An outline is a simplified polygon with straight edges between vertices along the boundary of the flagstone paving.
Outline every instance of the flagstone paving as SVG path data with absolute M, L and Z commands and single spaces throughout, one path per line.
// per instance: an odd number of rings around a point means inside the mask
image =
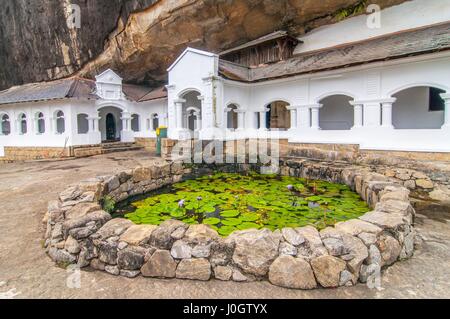
M 240 283 L 219 281 L 197 282 L 186 280 L 161 280 L 140 277 L 132 280 L 103 273 L 86 270 L 81 271 L 81 288 L 68 288 L 67 279 L 70 274 L 65 269 L 59 268 L 47 257 L 42 247 L 43 226 L 41 222 L 45 212 L 48 201 L 52 199 L 70 183 L 74 183 L 93 176 L 110 174 L 116 171 L 159 160 L 144 151 L 134 151 L 74 160 L 0 164 L 0 298 L 233 298 L 429 298 L 450 298 L 450 208 L 442 207 L 420 210 L 416 222 L 416 228 L 423 239 L 421 246 L 416 252 L 414 257 L 406 261 L 397 263 L 388 269 L 382 277 L 382 290 L 370 289 L 361 283 L 355 287 L 335 289 L 320 289 L 311 291 L 291 290 L 273 286 L 267 282 Z

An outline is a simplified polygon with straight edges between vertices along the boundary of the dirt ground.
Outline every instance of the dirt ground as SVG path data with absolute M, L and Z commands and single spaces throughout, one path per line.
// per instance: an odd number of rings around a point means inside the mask
M 311 291 L 291 290 L 273 286 L 266 282 L 245 283 L 221 282 L 214 280 L 207 282 L 197 282 L 185 280 L 162 280 L 139 277 L 134 279 L 115 277 L 105 273 L 83 270 L 81 277 L 81 288 L 72 289 L 67 287 L 68 272 L 56 266 L 46 255 L 42 247 L 43 228 L 41 223 L 48 201 L 55 198 L 67 185 L 93 176 L 110 174 L 117 170 L 134 167 L 143 162 L 152 161 L 151 155 L 143 151 L 119 153 L 81 159 L 58 161 L 0 164 L 0 298 L 196 298 L 250 298 L 254 299 L 265 298 L 450 298 L 450 208 L 439 207 L 420 211 L 416 223 L 416 228 L 424 240 L 412 259 L 397 263 L 383 273 L 381 290 L 371 289 L 362 284 L 355 287 L 335 289 L 319 289 Z

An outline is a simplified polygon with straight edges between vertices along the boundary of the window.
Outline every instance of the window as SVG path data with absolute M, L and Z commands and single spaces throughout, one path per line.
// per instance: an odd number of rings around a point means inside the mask
M 37 133 L 40 134 L 44 134 L 45 132 L 45 121 L 44 114 L 42 112 L 38 112 L 36 116 L 37 128 Z
M 78 114 L 77 117 L 77 124 L 78 134 L 87 134 L 89 130 L 89 126 L 88 115 L 86 114 Z
M 9 117 L 7 114 L 3 114 L 1 118 L 1 134 L 4 135 L 8 135 L 11 133 L 11 129 Z
M 152 127 L 153 131 L 156 131 L 159 127 L 159 118 L 158 114 L 153 114 L 152 117 Z
M 58 111 L 56 115 L 56 133 L 59 134 L 63 134 L 65 131 L 65 123 L 64 114 L 62 111 Z
M 139 115 L 135 114 L 133 114 L 131 120 L 131 127 L 132 131 L 137 132 L 141 131 L 140 130 L 139 119 Z
M 445 107 L 445 103 L 443 99 L 441 98 L 440 94 L 445 93 L 446 92 L 442 90 L 437 88 L 431 87 L 429 89 L 429 111 L 444 111 Z
M 19 117 L 19 133 L 22 134 L 26 134 L 27 132 L 27 122 L 26 115 L 22 113 Z

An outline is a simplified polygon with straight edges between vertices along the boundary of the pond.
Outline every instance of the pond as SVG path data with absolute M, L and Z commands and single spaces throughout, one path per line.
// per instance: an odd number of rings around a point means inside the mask
M 338 222 L 356 218 L 368 212 L 369 208 L 359 195 L 351 190 L 348 186 L 322 181 L 275 175 L 262 175 L 255 173 L 242 174 L 228 173 L 219 173 L 174 184 L 169 187 L 150 194 L 146 198 L 136 201 L 116 212 L 137 224 L 151 224 L 158 225 L 166 220 L 173 219 L 180 220 L 188 224 L 209 224 L 223 236 L 227 236 L 234 231 L 255 228 L 267 228 L 271 230 L 281 229 L 285 227 L 299 227 L 310 225 L 320 229 L 333 225 Z

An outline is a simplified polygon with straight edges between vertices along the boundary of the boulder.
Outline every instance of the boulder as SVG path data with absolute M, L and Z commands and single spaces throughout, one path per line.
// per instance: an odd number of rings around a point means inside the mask
M 117 218 L 111 220 L 104 225 L 98 230 L 97 235 L 102 239 L 106 239 L 111 237 L 120 236 L 127 230 L 132 226 L 134 225 L 132 221 L 125 219 L 121 218 Z
M 111 215 L 102 210 L 100 210 L 87 214 L 86 216 L 69 220 L 64 221 L 63 226 L 64 232 L 66 236 L 70 230 L 74 228 L 78 228 L 86 226 L 86 225 L 91 222 L 95 222 L 97 226 L 98 225 L 102 225 L 112 219 Z
M 343 234 L 343 239 L 344 245 L 349 253 L 346 255 L 340 256 L 340 258 L 347 261 L 347 267 L 353 274 L 357 275 L 363 262 L 368 256 L 368 250 L 364 243 L 357 237 L 352 236 L 347 234 Z
M 73 201 L 75 200 L 82 195 L 83 192 L 82 191 L 78 186 L 71 186 L 59 194 L 59 198 L 64 204 L 64 202 Z
M 74 237 L 69 236 L 66 241 L 65 244 L 64 249 L 70 253 L 73 254 L 77 254 L 79 253 L 81 249 L 79 244 L 78 241 L 73 238 Z
M 349 253 L 345 246 L 342 238 L 325 238 L 324 240 L 323 238 L 323 243 L 326 248 L 331 256 L 339 256 L 344 255 Z
M 132 178 L 136 183 L 152 179 L 152 172 L 150 168 L 151 167 L 138 167 L 134 169 L 132 173 Z
M 361 220 L 365 221 L 378 226 L 383 229 L 396 229 L 409 223 L 407 219 L 403 216 L 399 214 L 379 212 L 380 211 L 372 211 L 360 217 Z
M 347 270 L 343 270 L 340 275 L 339 286 L 352 286 L 354 282 L 354 275 Z
M 308 259 L 328 254 L 327 250 L 323 244 L 318 230 L 314 227 L 310 226 L 298 228 L 294 229 L 305 239 L 304 243 L 298 246 L 298 250 L 297 257 L 300 257 Z
M 120 269 L 116 266 L 107 265 L 106 267 L 105 265 L 105 271 L 115 276 L 119 276 L 120 274 Z
M 297 246 L 305 242 L 305 238 L 303 237 L 297 232 L 292 228 L 283 228 L 281 231 L 284 238 L 287 242 L 294 246 Z
M 229 281 L 231 278 L 233 274 L 233 270 L 231 267 L 227 266 L 218 266 L 214 268 L 214 274 L 216 279 L 223 281 Z
M 230 241 L 222 238 L 220 238 L 211 244 L 211 248 L 210 261 L 213 266 L 221 265 L 222 266 L 229 264 L 232 258 L 234 251 L 235 244 L 234 241 Z
M 97 231 L 97 228 L 95 222 L 89 222 L 85 227 L 75 228 L 74 228 L 69 231 L 69 235 L 77 240 L 81 240 L 87 238 L 93 234 Z
M 201 224 L 199 225 L 190 225 L 186 232 L 183 239 L 187 242 L 193 244 L 208 244 L 219 237 L 218 233 L 208 225 Z
M 409 258 L 413 255 L 414 251 L 414 245 L 416 236 L 415 231 L 413 228 L 405 237 L 404 235 L 402 249 L 400 254 L 399 259 L 402 260 Z
M 133 270 L 131 271 L 139 270 L 143 266 L 144 262 L 144 256 L 146 252 L 145 249 L 138 247 L 130 247 L 119 251 L 118 254 L 117 263 L 120 269 L 125 270 Z
M 76 257 L 64 250 L 55 248 L 56 247 L 51 247 L 48 252 L 48 254 L 53 261 L 60 264 L 72 264 L 76 262 Z
M 377 204 L 375 210 L 387 213 L 391 213 L 398 214 L 404 216 L 414 215 L 415 211 L 411 204 L 407 201 L 391 200 L 387 200 Z
M 270 267 L 269 272 L 269 281 L 274 285 L 288 288 L 301 289 L 314 289 L 317 285 L 312 268 L 308 262 L 301 258 L 297 258 L 285 255 L 277 258 Z
M 171 251 L 171 255 L 176 259 L 190 259 L 192 256 L 192 248 L 185 242 L 181 240 L 177 240 L 173 245 Z
M 416 182 L 417 187 L 419 187 L 425 189 L 432 189 L 434 188 L 434 184 L 431 180 L 427 179 L 417 179 Z
M 381 254 L 379 250 L 376 245 L 370 245 L 369 249 L 368 250 L 368 257 L 365 261 L 366 264 L 368 265 L 373 264 L 377 264 L 381 266 L 382 262 L 382 259 Z
M 376 243 L 377 239 L 377 235 L 375 234 L 363 232 L 358 235 L 358 239 L 359 237 L 363 242 L 365 245 L 369 247 L 371 245 Z
M 211 253 L 211 244 L 206 245 L 204 244 L 198 244 L 200 245 L 196 245 L 192 250 L 192 256 L 196 258 L 209 258 L 209 257 Z
M 182 279 L 201 280 L 206 281 L 210 279 L 211 275 L 211 266 L 208 260 L 203 258 L 198 259 L 184 259 L 180 262 L 176 271 L 176 278 Z
M 289 243 L 287 242 L 281 242 L 279 248 L 279 255 L 287 255 L 296 256 L 298 252 L 297 248 Z
M 97 270 L 104 271 L 105 269 L 106 264 L 99 260 L 100 259 L 95 258 L 90 261 L 90 265 L 93 269 Z
M 145 277 L 173 278 L 175 277 L 176 273 L 177 264 L 172 257 L 169 251 L 165 250 L 156 250 L 146 263 L 142 266 L 141 271 L 142 275 Z
M 349 234 L 353 236 L 356 236 L 363 232 L 377 234 L 381 233 L 382 229 L 371 223 L 356 219 L 352 219 L 344 222 L 340 222 L 335 225 L 336 230 L 344 232 Z
M 127 229 L 120 237 L 120 240 L 129 244 L 137 246 L 142 244 L 146 244 L 149 240 L 153 231 L 159 227 L 155 225 L 133 225 Z
M 381 266 L 388 266 L 392 264 L 397 260 L 400 255 L 402 249 L 398 241 L 393 237 L 384 233 L 380 237 L 376 245 L 379 250 L 381 254 L 382 260 Z
M 323 287 L 327 288 L 331 288 L 338 287 L 340 283 L 341 272 L 346 269 L 346 263 L 342 260 L 338 258 L 331 256 L 320 256 L 311 260 L 311 265 L 318 283 Z
M 233 269 L 232 280 L 236 282 L 245 282 L 250 280 L 242 273 L 242 272 L 237 269 Z
M 184 227 L 180 227 L 171 233 L 171 237 L 176 240 L 179 240 L 183 238 L 186 232 L 186 228 Z
M 278 250 L 281 238 L 281 234 L 276 234 L 267 229 L 259 230 L 250 229 L 252 230 L 247 230 L 235 232 L 228 238 L 234 241 L 235 247 L 233 258 L 234 263 L 246 272 L 253 275 L 262 276 L 266 275 L 272 262 L 278 255 Z
M 160 249 L 166 250 L 170 250 L 174 241 L 174 239 L 171 235 L 174 231 L 181 227 L 186 228 L 189 226 L 178 220 L 169 220 L 164 222 L 156 229 L 152 233 L 149 242 L 149 244 Z
M 98 254 L 100 261 L 110 265 L 116 265 L 117 263 L 117 256 L 118 250 L 117 243 L 110 241 L 102 241 L 98 242 L 97 247 Z

